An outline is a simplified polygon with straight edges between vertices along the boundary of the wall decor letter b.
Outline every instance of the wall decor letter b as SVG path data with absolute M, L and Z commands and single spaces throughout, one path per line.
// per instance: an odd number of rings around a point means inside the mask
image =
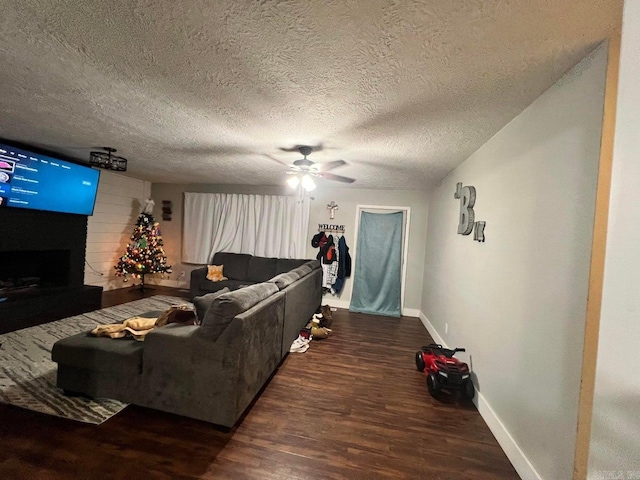
M 460 199 L 460 214 L 457 234 L 468 235 L 473 231 L 475 218 L 473 207 L 475 205 L 476 197 L 476 192 L 475 187 L 471 186 L 462 187 L 462 182 L 458 182 L 456 188 L 454 198 Z

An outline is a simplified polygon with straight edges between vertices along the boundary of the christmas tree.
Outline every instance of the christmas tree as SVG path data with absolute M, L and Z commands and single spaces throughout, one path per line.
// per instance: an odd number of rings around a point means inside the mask
M 147 200 L 146 206 L 139 216 L 133 232 L 130 238 L 131 242 L 127 246 L 125 254 L 119 259 L 118 264 L 114 267 L 116 271 L 116 276 L 124 277 L 123 281 L 127 282 L 127 275 L 141 279 L 140 289 L 144 290 L 145 275 L 157 273 L 171 273 L 171 266 L 167 265 L 167 261 L 163 246 L 159 223 L 155 222 L 152 212 L 154 204 L 153 200 Z

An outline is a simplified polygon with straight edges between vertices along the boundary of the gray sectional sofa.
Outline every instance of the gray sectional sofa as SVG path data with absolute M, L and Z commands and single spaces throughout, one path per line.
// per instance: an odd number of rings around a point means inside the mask
M 301 265 L 260 282 L 232 291 L 223 290 L 194 299 L 201 318 L 201 325 L 172 324 L 157 328 L 148 334 L 143 342 L 126 339 L 113 339 L 91 336 L 85 333 L 55 342 L 51 358 L 58 363 L 57 385 L 65 391 L 118 400 L 206 421 L 227 427 L 234 425 L 280 364 L 293 341 L 321 303 L 321 267 L 317 261 L 296 261 Z

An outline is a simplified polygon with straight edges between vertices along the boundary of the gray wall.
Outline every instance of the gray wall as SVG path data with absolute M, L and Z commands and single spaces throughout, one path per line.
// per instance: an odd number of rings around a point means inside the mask
M 573 466 L 595 196 L 604 92 L 606 49 L 601 47 L 579 64 L 483 146 L 442 182 L 430 197 L 423 290 L 422 311 L 436 333 L 447 345 L 466 347 L 479 389 L 477 405 L 523 478 L 540 478 L 571 479 Z M 474 242 L 472 236 L 457 235 L 459 201 L 453 198 L 457 181 L 477 187 L 476 220 L 486 220 L 486 244 Z
M 318 250 L 313 248 L 310 243 L 312 236 L 318 232 L 318 223 L 345 224 L 345 237 L 352 253 L 354 248 L 354 238 L 356 211 L 356 205 L 407 206 L 411 208 L 406 289 L 405 296 L 405 309 L 419 310 L 421 301 L 424 254 L 424 239 L 426 235 L 427 202 L 428 192 L 411 190 L 405 191 L 375 190 L 333 187 L 330 183 L 319 183 L 318 188 L 310 194 L 315 199 L 311 201 L 307 253 L 307 257 L 315 258 Z M 200 266 L 180 264 L 182 242 L 182 212 L 184 192 L 234 193 L 255 194 L 292 195 L 288 187 L 261 187 L 241 185 L 216 185 L 194 184 L 190 185 L 166 184 L 153 184 L 151 194 L 156 203 L 155 213 L 161 223 L 162 233 L 169 262 L 173 263 L 174 271 L 171 279 L 163 281 L 158 279 L 158 283 L 173 286 L 187 287 L 191 270 Z M 324 302 L 335 306 L 348 307 L 352 288 L 352 279 L 348 279 L 340 296 L 326 295 Z M 173 201 L 173 213 L 171 222 L 161 220 L 160 208 L 163 199 Z M 333 220 L 329 220 L 329 212 L 325 206 L 332 201 L 339 205 Z M 186 271 L 185 277 L 177 279 L 181 271 Z

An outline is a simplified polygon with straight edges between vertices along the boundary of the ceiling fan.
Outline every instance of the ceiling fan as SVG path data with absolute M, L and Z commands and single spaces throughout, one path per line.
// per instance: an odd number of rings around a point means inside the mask
M 354 183 L 355 179 L 330 173 L 329 171 L 347 164 L 344 160 L 337 160 L 325 163 L 316 163 L 306 157 L 313 152 L 313 148 L 308 146 L 298 146 L 297 149 L 304 157 L 293 162 L 289 169 L 286 173 L 292 177 L 286 182 L 293 188 L 297 188 L 300 184 L 306 191 L 311 191 L 316 187 L 312 177 L 322 178 L 328 180 L 337 181 L 345 183 Z

